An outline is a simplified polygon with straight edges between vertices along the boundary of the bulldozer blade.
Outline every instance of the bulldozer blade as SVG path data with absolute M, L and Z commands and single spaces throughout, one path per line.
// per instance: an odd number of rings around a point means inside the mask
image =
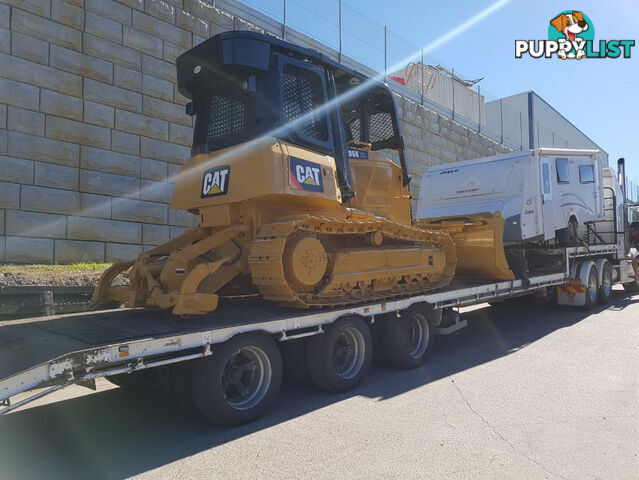
M 121 273 L 127 270 L 133 266 L 134 262 L 116 263 L 103 272 L 95 289 L 92 298 L 92 303 L 96 304 L 100 303 L 121 302 L 126 301 L 131 291 L 130 287 L 116 287 L 112 286 L 113 280 Z
M 503 242 L 504 220 L 499 212 L 493 213 L 484 213 L 455 217 L 445 217 L 434 219 L 423 219 L 416 222 L 418 226 L 429 229 L 442 231 L 451 235 L 455 244 L 457 256 L 457 262 L 456 275 L 461 278 L 481 278 L 499 280 L 510 280 L 515 278 L 507 262 Z

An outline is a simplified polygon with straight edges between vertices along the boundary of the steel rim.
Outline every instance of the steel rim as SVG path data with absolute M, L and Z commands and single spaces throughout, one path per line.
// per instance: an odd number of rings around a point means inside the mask
M 597 295 L 597 277 L 596 272 L 595 272 L 591 270 L 589 277 L 588 286 L 588 294 L 589 298 L 593 303 L 596 299 Z
M 612 284 L 612 274 L 610 268 L 605 268 L 603 272 L 602 278 L 602 282 L 604 291 L 606 297 L 610 295 L 611 294 Z
M 406 323 L 406 347 L 408 354 L 411 358 L 418 359 L 422 357 L 428 347 L 430 336 L 430 330 L 426 318 L 419 314 L 416 314 L 409 319 Z
M 354 378 L 360 371 L 365 359 L 365 341 L 363 335 L 359 329 L 350 326 L 341 330 L 334 340 L 332 347 L 332 360 L 335 371 L 340 378 L 347 380 Z
M 222 372 L 221 379 L 222 389 L 226 402 L 236 410 L 246 410 L 254 407 L 262 401 L 268 392 L 271 383 L 272 369 L 269 357 L 261 348 L 254 346 L 245 346 L 236 351 L 228 360 Z

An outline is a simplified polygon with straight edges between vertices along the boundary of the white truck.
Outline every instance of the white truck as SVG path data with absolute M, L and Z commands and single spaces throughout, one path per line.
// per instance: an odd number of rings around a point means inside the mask
M 607 179 L 615 185 L 606 201 L 604 218 L 594 224 L 603 226 L 590 244 L 566 247 L 532 248 L 528 255 L 529 270 L 525 276 L 505 281 L 454 281 L 439 291 L 389 300 L 339 308 L 303 311 L 283 308 L 258 300 L 222 303 L 219 309 L 205 316 L 182 319 L 161 310 L 123 309 L 0 322 L 0 415 L 8 413 L 34 400 L 72 384 L 95 388 L 96 378 L 106 377 L 118 384 L 144 376 L 186 404 L 193 405 L 207 420 L 226 426 L 240 425 L 255 420 L 276 401 L 285 367 L 291 376 L 306 375 L 319 387 L 332 392 L 342 392 L 356 388 L 370 369 L 373 348 L 391 366 L 402 369 L 418 368 L 425 363 L 431 351 L 435 335 L 447 335 L 466 326 L 466 321 L 457 312 L 458 307 L 497 302 L 533 294 L 559 304 L 592 308 L 610 301 L 613 283 L 622 283 L 627 290 L 639 293 L 639 283 L 632 277 L 625 237 L 628 217 L 614 177 Z
M 600 163 L 598 150 L 588 150 L 539 148 L 528 151 L 521 151 L 432 167 L 425 173 L 422 179 L 416 218 L 436 219 L 446 217 L 455 217 L 485 212 L 492 213 L 499 212 L 504 219 L 504 243 L 558 240 L 563 245 L 574 245 L 578 232 L 583 234 L 586 225 L 604 219 L 604 175 Z M 612 169 L 606 169 L 607 178 L 615 178 Z

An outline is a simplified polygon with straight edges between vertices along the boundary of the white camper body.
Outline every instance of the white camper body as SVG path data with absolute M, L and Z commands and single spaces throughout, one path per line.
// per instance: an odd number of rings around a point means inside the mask
M 460 216 L 478 213 L 500 213 L 505 219 L 504 242 L 513 242 L 554 239 L 557 231 L 566 228 L 573 217 L 579 225 L 603 219 L 605 215 L 602 188 L 603 182 L 598 150 L 540 148 L 431 167 L 423 174 L 416 218 L 435 218 Z

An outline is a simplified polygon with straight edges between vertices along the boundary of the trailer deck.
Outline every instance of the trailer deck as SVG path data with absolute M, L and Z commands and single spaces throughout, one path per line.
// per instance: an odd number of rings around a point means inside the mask
M 496 282 L 454 280 L 448 287 L 426 294 L 323 310 L 293 310 L 259 300 L 222 303 L 216 311 L 206 315 L 182 319 L 165 310 L 133 309 L 120 309 L 0 322 L 0 404 L 5 407 L 0 412 L 4 414 L 26 403 L 73 383 L 91 384 L 96 378 L 180 362 L 210 355 L 215 346 L 240 333 L 259 330 L 273 334 L 281 341 L 319 334 L 324 326 L 346 315 L 359 315 L 374 322 L 375 315 L 401 311 L 415 303 L 426 302 L 439 309 L 472 305 L 526 294 L 541 288 L 562 284 L 568 279 L 569 271 L 564 271 L 520 279 Z M 566 266 L 569 258 L 616 253 L 616 246 L 603 245 L 594 247 L 575 247 L 566 249 Z M 14 395 L 41 387 L 49 388 L 15 404 L 9 402 Z M 466 321 L 458 320 L 455 324 L 441 327 L 435 333 L 447 334 L 463 328 Z

